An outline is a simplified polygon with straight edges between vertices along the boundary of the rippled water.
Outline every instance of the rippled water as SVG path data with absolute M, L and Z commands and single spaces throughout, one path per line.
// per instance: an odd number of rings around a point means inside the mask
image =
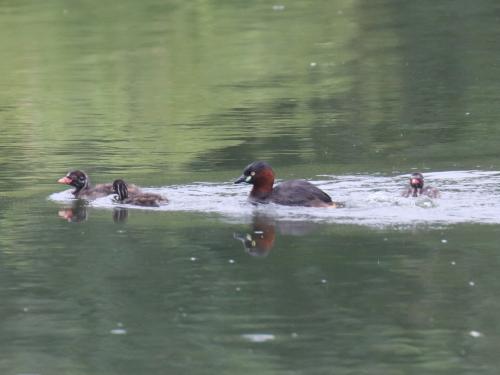
M 96 0 L 5 0 L 0 2 L 0 243 L 0 374 L 135 375 L 139 374 L 386 375 L 414 374 L 497 375 L 499 367 L 500 201 L 500 105 L 499 1 L 299 0 L 271 3 L 266 1 Z M 254 160 L 268 160 L 281 180 L 306 178 L 346 205 L 343 209 L 316 209 L 270 205 L 257 207 L 246 202 L 250 187 L 231 183 Z M 167 196 L 172 203 L 156 210 L 117 205 L 108 197 L 89 202 L 76 201 L 56 180 L 72 169 L 84 169 L 96 183 L 121 178 Z M 419 170 L 443 194 L 439 199 L 400 197 L 411 172 Z
M 335 201 L 345 202 L 346 207 L 342 209 L 324 209 L 300 207 L 287 207 L 274 204 L 256 207 L 246 201 L 250 187 L 231 184 L 202 183 L 143 189 L 147 191 L 162 194 L 170 199 L 170 204 L 155 208 L 147 208 L 130 205 L 117 205 L 111 196 L 100 198 L 88 204 L 92 207 L 105 208 L 109 209 L 115 207 L 139 208 L 157 211 L 187 211 L 205 213 L 217 213 L 226 218 L 245 221 L 257 211 L 263 212 L 277 219 L 352 224 L 374 226 L 404 226 L 420 224 L 436 225 L 447 225 L 459 223 L 477 223 L 500 224 L 500 171 L 443 171 L 426 173 L 426 186 L 432 186 L 440 190 L 441 196 L 433 199 L 428 197 L 404 198 L 401 194 L 408 179 L 407 175 L 386 176 L 360 175 L 322 176 L 321 180 L 310 181 L 332 196 Z M 50 199 L 59 202 L 67 203 L 73 200 L 70 189 L 62 192 L 51 194 Z

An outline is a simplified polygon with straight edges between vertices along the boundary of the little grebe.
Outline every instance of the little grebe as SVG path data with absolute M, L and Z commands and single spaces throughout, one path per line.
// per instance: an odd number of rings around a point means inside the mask
M 99 184 L 95 186 L 91 186 L 90 180 L 86 173 L 82 171 L 77 170 L 69 172 L 66 176 L 62 177 L 57 181 L 58 183 L 72 186 L 76 189 L 72 191 L 75 198 L 92 199 L 103 197 L 107 195 L 113 194 L 113 184 Z M 134 185 L 133 189 L 138 189 Z
M 333 202 L 330 196 L 314 185 L 304 180 L 292 180 L 283 182 L 273 188 L 275 175 L 270 165 L 263 161 L 256 161 L 247 166 L 240 177 L 233 183 L 240 183 L 245 182 L 253 185 L 249 198 L 252 203 L 274 203 L 282 205 L 295 206 L 322 207 L 331 207 L 336 208 L 345 206 L 341 203 Z
M 424 188 L 424 178 L 421 173 L 415 172 L 410 177 L 410 185 L 406 191 L 404 191 L 402 195 L 405 197 L 417 197 L 423 195 L 427 196 L 431 198 L 439 198 L 440 194 L 439 190 L 433 187 L 428 186 Z
M 117 179 L 112 183 L 113 192 L 117 194 L 115 200 L 120 203 L 142 206 L 156 207 L 169 202 L 166 198 L 160 195 L 152 193 L 145 193 L 140 191 L 136 191 L 131 193 L 126 183 L 122 179 Z
M 75 198 L 94 199 L 112 194 L 113 192 L 113 186 L 109 183 L 92 186 L 90 180 L 88 176 L 85 172 L 78 170 L 73 170 L 75 171 L 70 171 L 67 175 L 59 179 L 57 182 L 63 184 L 69 185 L 75 187 L 75 191 L 71 191 Z M 132 185 L 129 188 L 134 191 L 139 189 L 136 186 Z

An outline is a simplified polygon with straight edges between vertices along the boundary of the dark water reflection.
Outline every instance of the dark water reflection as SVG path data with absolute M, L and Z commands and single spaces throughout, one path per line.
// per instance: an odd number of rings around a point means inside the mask
M 311 234 L 319 226 L 315 223 L 299 221 L 283 221 L 260 213 L 253 215 L 252 224 L 246 232 L 235 232 L 232 237 L 241 242 L 246 252 L 252 256 L 267 256 L 274 246 L 276 238 L 276 232 L 286 235 L 301 236 Z
M 91 373 L 184 372 L 205 373 L 221 371 L 286 373 L 292 371 L 319 373 L 334 371 L 347 374 L 353 367 L 372 373 L 406 371 L 425 372 L 492 373 L 497 361 L 494 348 L 499 340 L 496 329 L 498 249 L 494 242 L 483 242 L 499 231 L 488 226 L 454 226 L 443 229 L 406 231 L 371 230 L 343 225 L 277 222 L 267 217 L 254 217 L 251 224 L 229 224 L 217 218 L 184 213 L 129 211 L 128 220 L 115 223 L 109 210 L 90 209 L 87 221 L 68 223 L 53 212 L 55 207 L 30 201 L 30 207 L 20 208 L 17 213 L 23 220 L 2 237 L 2 335 L 10 339 L 3 344 L 4 359 L 2 369 L 6 372 L 64 373 L 76 369 Z M 267 240 L 248 250 L 251 256 L 242 251 L 242 243 L 232 239 L 234 232 L 255 234 L 257 230 Z M 40 217 L 44 217 L 47 226 L 40 228 Z
M 70 223 L 79 223 L 87 221 L 89 218 L 89 211 L 91 211 L 88 205 L 88 202 L 84 200 L 75 200 L 72 205 L 68 205 L 61 207 L 58 211 L 58 216 L 63 219 Z M 127 221 L 128 217 L 128 209 L 123 207 L 116 207 L 112 209 L 112 213 L 111 217 L 115 223 L 122 223 Z
M 84 169 L 98 182 L 122 177 L 144 186 L 186 185 L 198 181 L 222 184 L 232 180 L 251 160 L 268 159 L 283 179 L 356 174 L 394 176 L 414 171 L 498 170 L 500 48 L 499 3 L 495 1 L 294 1 L 273 4 L 265 1 L 191 2 L 158 0 L 107 2 L 7 0 L 0 3 L 0 295 L 0 373 L 4 374 L 385 374 L 497 374 L 499 366 L 499 225 L 433 223 L 420 226 L 378 228 L 344 224 L 284 220 L 262 212 L 245 214 L 233 219 L 210 212 L 147 211 L 90 207 L 82 203 L 55 203 L 46 197 L 60 189 L 55 180 L 72 168 Z M 499 190 L 492 185 L 487 196 L 496 201 Z M 484 206 L 475 207 L 474 218 L 480 218 Z

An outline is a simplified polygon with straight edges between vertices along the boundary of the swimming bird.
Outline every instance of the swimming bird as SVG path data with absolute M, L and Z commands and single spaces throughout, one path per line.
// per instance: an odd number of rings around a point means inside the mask
M 113 192 L 117 194 L 114 200 L 120 203 L 142 206 L 156 207 L 168 203 L 168 199 L 158 194 L 141 192 L 142 191 L 135 191 L 131 193 L 126 182 L 121 179 L 117 179 L 112 183 Z
M 410 186 L 401 194 L 405 197 L 417 197 L 423 195 L 427 196 L 431 198 L 439 198 L 440 194 L 439 190 L 435 188 L 430 186 L 424 187 L 424 178 L 422 174 L 417 172 L 411 174 L 410 179 Z
M 86 173 L 80 170 L 74 170 L 67 173 L 64 177 L 60 178 L 57 182 L 61 184 L 69 185 L 76 188 L 72 192 L 75 198 L 94 199 L 112 194 L 113 194 L 113 187 L 111 183 L 92 185 L 88 176 Z M 139 189 L 134 185 L 130 185 L 129 188 L 132 192 Z
M 272 203 L 291 206 L 324 207 L 331 207 L 333 208 L 344 207 L 344 203 L 333 202 L 329 195 L 314 185 L 304 180 L 292 180 L 283 182 L 274 187 L 275 174 L 270 165 L 264 161 L 255 161 L 247 166 L 244 170 L 242 175 L 234 183 L 238 184 L 243 182 L 254 185 L 248 199 L 253 203 Z

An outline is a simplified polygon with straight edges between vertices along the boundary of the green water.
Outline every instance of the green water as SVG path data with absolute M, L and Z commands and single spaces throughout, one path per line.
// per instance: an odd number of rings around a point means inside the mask
M 400 229 L 335 224 L 289 223 L 252 217 L 245 221 L 232 221 L 216 213 L 150 212 L 131 210 L 126 220 L 118 221 L 111 210 L 90 208 L 71 223 L 58 216 L 64 206 L 46 198 L 62 188 L 54 182 L 72 168 L 85 169 L 96 182 L 122 177 L 145 186 L 183 185 L 196 181 L 221 183 L 233 180 L 252 159 L 269 160 L 281 178 L 313 178 L 322 174 L 395 174 L 414 170 L 499 170 L 500 6 L 497 1 L 283 1 L 46 1 L 0 0 L 0 301 L 0 373 L 11 374 L 497 374 L 499 344 L 500 226 L 471 223 Z M 264 226 L 269 242 L 245 245 L 236 238 Z

